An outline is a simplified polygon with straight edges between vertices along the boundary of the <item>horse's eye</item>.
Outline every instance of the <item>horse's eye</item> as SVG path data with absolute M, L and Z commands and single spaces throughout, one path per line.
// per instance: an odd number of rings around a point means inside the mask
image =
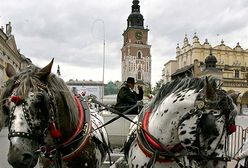
M 37 101 L 42 102 L 44 101 L 45 97 L 44 93 L 41 92 L 37 94 L 36 95 L 35 97 Z

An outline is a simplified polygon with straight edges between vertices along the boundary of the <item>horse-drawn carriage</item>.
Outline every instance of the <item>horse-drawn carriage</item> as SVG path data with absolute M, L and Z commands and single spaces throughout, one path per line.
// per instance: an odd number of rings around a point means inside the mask
M 8 137 L 10 142 L 8 160 L 11 165 L 16 168 L 31 168 L 36 165 L 39 157 L 41 166 L 48 168 L 49 167 L 101 167 L 104 160 L 109 152 L 109 144 L 107 132 L 103 126 L 111 127 L 118 132 L 118 128 L 122 128 L 122 123 L 118 123 L 116 129 L 113 123 L 105 120 L 95 112 L 94 113 L 88 108 L 86 100 L 82 98 L 73 97 L 63 81 L 51 73 L 52 62 L 45 67 L 41 69 L 35 66 L 29 66 L 18 74 L 14 75 L 6 82 L 1 98 L 0 129 L 7 118 L 9 120 L 8 125 L 9 133 Z M 205 168 L 214 167 L 225 167 L 228 160 L 226 141 L 229 135 L 234 131 L 234 122 L 236 114 L 236 107 L 231 98 L 225 91 L 221 89 L 219 81 L 214 78 L 187 78 L 179 80 L 174 80 L 162 86 L 159 92 L 148 105 L 144 106 L 140 114 L 136 116 L 134 120 L 119 112 L 108 107 L 105 108 L 131 123 L 130 129 L 123 150 L 129 167 L 201 167 Z M 128 124 L 123 127 L 129 128 Z

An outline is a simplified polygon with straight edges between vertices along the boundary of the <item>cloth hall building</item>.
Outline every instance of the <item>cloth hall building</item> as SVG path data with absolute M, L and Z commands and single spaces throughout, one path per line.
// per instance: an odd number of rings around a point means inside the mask
M 202 43 L 200 42 L 198 37 L 195 32 L 191 45 L 186 34 L 181 48 L 178 43 L 176 50 L 176 58 L 165 63 L 162 73 L 162 78 L 163 84 L 173 79 L 178 78 L 182 78 L 188 76 L 200 77 L 201 76 L 208 76 L 210 75 L 218 77 L 221 81 L 223 83 L 222 88 L 228 92 L 236 92 L 240 93 L 238 101 L 240 108 L 241 113 L 248 113 L 248 49 L 243 49 L 238 42 L 234 48 L 232 48 L 225 44 L 223 39 L 220 44 L 215 46 L 211 46 L 207 39 Z

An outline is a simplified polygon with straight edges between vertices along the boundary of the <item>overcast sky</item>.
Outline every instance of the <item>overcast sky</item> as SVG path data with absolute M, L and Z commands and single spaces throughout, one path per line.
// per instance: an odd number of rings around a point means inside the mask
M 55 58 L 53 72 L 56 73 L 58 64 L 61 69 L 61 76 L 66 82 L 70 79 L 87 80 L 102 80 L 103 44 L 104 26 L 105 28 L 105 39 L 106 43 L 105 50 L 106 59 L 105 70 L 105 83 L 111 81 L 121 80 L 121 48 L 123 44 L 122 33 L 127 27 L 127 18 L 131 11 L 132 0 L 38 0 L 0 0 L 0 25 L 5 27 L 5 24 L 11 21 L 12 25 L 12 33 L 15 37 L 17 46 L 25 56 L 31 59 L 33 63 L 40 66 L 44 66 L 53 58 Z M 152 85 L 161 78 L 163 66 L 169 59 L 175 59 L 175 49 L 178 42 L 181 48 L 185 33 L 186 33 L 191 44 L 195 31 L 202 43 L 207 39 L 212 46 L 219 45 L 222 38 L 226 45 L 234 48 L 238 41 L 243 49 L 248 49 L 248 0 L 209 0 L 205 1 L 201 0 L 140 0 L 141 12 L 145 19 L 144 26 L 148 25 L 149 30 L 148 44 L 152 45 L 151 49 L 152 61 Z

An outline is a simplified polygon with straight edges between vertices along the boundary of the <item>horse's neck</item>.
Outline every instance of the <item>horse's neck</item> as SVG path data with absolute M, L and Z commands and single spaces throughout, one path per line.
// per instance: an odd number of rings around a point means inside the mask
M 78 123 L 78 119 L 77 121 L 73 121 L 72 117 L 73 116 L 69 114 L 71 113 L 75 113 L 76 116 L 79 116 L 79 111 L 77 106 L 73 107 L 74 108 L 70 107 L 69 106 L 69 110 L 67 105 L 58 110 L 58 116 L 57 114 L 58 120 L 58 126 L 60 129 L 62 136 L 62 138 L 60 139 L 64 140 L 68 139 L 75 131 L 77 129 Z M 73 111 L 68 111 L 71 110 Z
M 194 108 L 195 98 L 196 100 L 197 93 L 194 93 L 194 90 L 191 90 L 187 92 L 180 92 L 176 94 L 172 94 L 167 97 L 160 103 L 155 111 L 154 111 L 149 120 L 148 130 L 149 130 L 151 134 L 160 139 L 166 144 L 171 143 L 175 143 L 179 142 L 177 130 L 178 125 L 182 117 L 188 112 L 192 109 Z

